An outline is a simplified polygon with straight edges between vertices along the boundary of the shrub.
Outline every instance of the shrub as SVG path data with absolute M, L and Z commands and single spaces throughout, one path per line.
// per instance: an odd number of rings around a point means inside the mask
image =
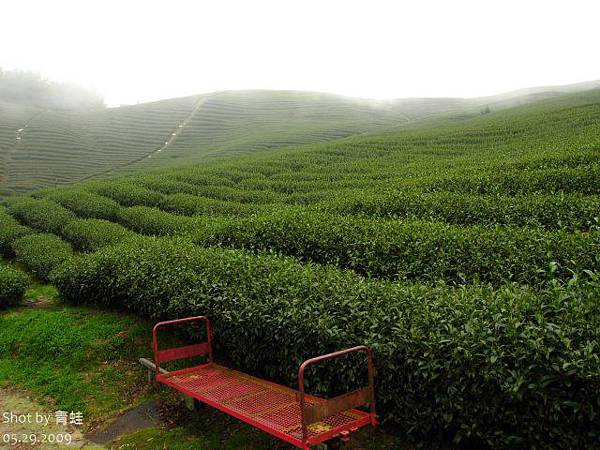
M 239 186 L 228 186 L 222 184 L 199 185 L 195 185 L 193 189 L 186 189 L 181 192 L 222 201 L 237 203 L 262 204 L 274 203 L 281 199 L 281 196 L 272 191 L 264 190 L 256 190 L 244 189 Z
M 261 205 L 247 204 L 196 196 L 184 193 L 176 193 L 178 194 L 167 195 L 164 202 L 160 207 L 162 210 L 179 214 L 191 216 L 196 215 L 249 215 L 265 208 Z
M 459 284 L 475 282 L 484 282 L 498 285 L 511 281 L 527 284 L 539 284 L 555 278 L 569 280 L 573 273 L 596 269 L 598 265 L 597 251 L 600 246 L 600 232 L 580 233 L 569 233 L 562 231 L 549 232 L 539 229 L 461 227 L 440 223 L 417 220 L 379 220 L 337 216 L 298 209 L 285 209 L 270 214 L 238 219 L 207 221 L 205 226 L 199 226 L 190 233 L 191 239 L 203 246 L 219 245 L 256 250 L 272 250 L 308 261 L 336 265 L 366 276 L 392 280 L 416 280 Z
M 565 286 L 554 283 L 538 292 L 510 285 L 497 290 L 482 286 L 458 288 L 368 281 L 346 272 L 268 255 L 258 256 L 235 250 L 201 249 L 178 238 L 144 238 L 104 249 L 64 264 L 54 272 L 54 281 L 68 302 L 88 302 L 126 308 L 157 320 L 206 313 L 213 320 L 216 354 L 236 367 L 294 386 L 297 366 L 305 358 L 362 342 L 373 347 L 377 369 L 377 401 L 382 418 L 403 427 L 418 438 L 440 435 L 478 447 L 503 448 L 591 448 L 598 442 L 600 425 L 596 399 L 600 381 L 600 362 L 596 354 L 600 336 L 599 278 L 593 274 L 585 285 L 576 280 Z M 351 388 L 360 372 L 341 361 L 330 370 L 318 373 L 309 383 L 313 392 L 322 393 L 336 387 Z
M 442 221 L 447 223 L 459 225 L 506 225 L 540 227 L 550 230 L 559 229 L 586 231 L 599 226 L 600 197 L 594 196 L 587 196 L 576 194 L 548 195 L 535 194 L 521 195 L 514 197 L 502 195 L 477 195 L 453 192 L 436 192 L 432 193 L 409 190 L 403 191 L 346 193 L 335 198 L 330 198 L 319 203 L 318 209 L 336 214 L 346 214 L 401 218 L 412 217 L 428 220 Z
M 434 182 L 424 187 L 428 190 L 446 190 L 456 192 L 486 194 L 498 193 L 511 195 L 533 193 L 578 193 L 592 195 L 600 195 L 600 166 L 596 164 L 585 167 L 549 168 L 534 170 L 483 172 L 478 172 L 474 174 L 458 175 Z
M 94 218 L 99 219 L 114 220 L 120 207 L 115 201 L 106 197 L 89 192 L 82 189 L 72 189 L 54 189 L 47 192 L 44 197 L 62 205 L 73 212 L 78 216 L 82 218 Z
M 0 207 L 0 254 L 6 257 L 10 257 L 14 256 L 12 248 L 12 243 L 17 239 L 23 236 L 33 233 L 31 229 L 18 223 L 14 218 L 10 216 L 4 207 Z
M 37 199 L 30 197 L 11 197 L 6 200 L 8 209 L 11 215 L 21 222 L 40 232 L 47 232 L 56 234 L 60 234 L 63 226 L 76 217 L 73 213 L 62 206 L 52 201 L 45 199 Z
M 55 235 L 46 233 L 27 235 L 17 240 L 13 244 L 13 249 L 18 262 L 22 264 L 39 279 L 45 281 L 49 279 L 50 272 L 60 264 L 72 256 L 72 249 L 70 245 Z
M 77 219 L 68 223 L 63 230 L 63 234 L 66 240 L 70 242 L 77 250 L 85 252 L 95 251 L 102 247 L 115 244 L 132 237 L 137 234 L 119 224 L 100 219 Z
M 163 235 L 169 235 L 182 233 L 190 229 L 193 225 L 193 221 L 191 218 L 170 213 L 154 208 L 140 206 L 135 207 L 125 208 L 119 210 L 118 221 L 127 227 L 139 233 L 158 236 Z
M 111 198 L 123 206 L 158 206 L 164 201 L 164 195 L 158 192 L 155 192 L 131 182 L 115 180 L 101 182 L 89 183 L 85 185 L 86 190 Z
M 173 194 L 182 193 L 195 194 L 198 192 L 198 188 L 194 185 L 165 176 L 159 176 L 155 175 L 153 176 L 148 176 L 136 178 L 134 181 L 142 186 L 151 190 L 165 194 Z
M 25 273 L 0 263 L 0 309 L 9 306 L 17 305 L 22 298 L 28 285 L 29 280 Z

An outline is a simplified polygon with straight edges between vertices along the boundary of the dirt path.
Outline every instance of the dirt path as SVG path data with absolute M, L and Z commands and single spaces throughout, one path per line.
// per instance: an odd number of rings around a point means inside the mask
M 176 139 L 181 133 L 206 101 L 208 100 L 209 96 L 200 98 L 188 116 L 172 130 L 171 134 L 165 139 L 167 139 L 161 147 L 133 160 L 130 161 L 120 166 L 82 177 L 77 180 L 79 182 L 83 181 L 103 175 L 105 175 L 151 158 L 155 155 L 159 154 L 173 144 Z
M 45 450 L 83 448 L 90 450 L 97 450 L 105 448 L 95 444 L 84 437 L 82 430 L 83 426 L 70 425 L 67 417 L 67 425 L 57 424 L 55 412 L 37 403 L 23 392 L 6 388 L 0 388 L 0 450 L 23 450 L 36 449 Z M 62 444 L 56 443 L 61 440 Z
M 23 139 L 25 131 L 31 124 L 34 120 L 49 111 L 47 110 L 42 110 L 33 114 L 26 122 L 23 126 L 15 131 L 15 141 L 10 150 L 6 152 L 4 159 L 5 175 L 4 184 L 8 186 L 10 179 L 10 163 L 11 163 L 13 154 L 16 152 Z
M 27 450 L 31 449 L 48 450 L 63 450 L 76 448 L 90 450 L 97 450 L 106 449 L 105 445 L 122 436 L 137 432 L 143 429 L 158 426 L 161 422 L 158 406 L 155 401 L 148 401 L 126 412 L 120 416 L 104 430 L 87 434 L 83 433 L 86 427 L 85 416 L 81 426 L 71 424 L 68 417 L 66 425 L 57 424 L 56 413 L 34 401 L 24 392 L 9 388 L 0 388 L 0 450 Z
M 135 408 L 129 410 L 119 417 L 105 429 L 99 432 L 85 435 L 87 439 L 98 444 L 107 444 L 122 436 L 130 434 L 146 428 L 155 427 L 161 422 L 159 409 L 157 402 L 152 400 L 144 403 Z
M 147 158 L 151 158 L 151 157 L 160 153 L 174 143 L 177 138 L 193 118 L 198 111 L 201 107 L 206 101 L 208 97 L 202 97 L 197 103 L 192 111 L 172 132 L 167 141 L 157 150 L 148 155 Z

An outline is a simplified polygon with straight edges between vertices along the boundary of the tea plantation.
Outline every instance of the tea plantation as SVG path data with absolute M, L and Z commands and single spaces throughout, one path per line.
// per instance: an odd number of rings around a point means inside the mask
M 173 168 L 149 171 L 7 197 L 0 207 L 0 252 L 40 278 L 52 280 L 66 301 L 125 309 L 153 320 L 205 313 L 214 321 L 216 354 L 237 368 L 294 386 L 298 364 L 307 357 L 364 342 L 373 348 L 377 370 L 377 399 L 382 421 L 418 440 L 450 442 L 462 448 L 597 448 L 600 442 L 600 90 L 595 89 L 459 120 L 450 116 L 406 125 L 399 129 Z M 308 388 L 317 393 L 351 386 L 362 373 L 343 362 L 323 370 Z M 181 155 L 207 137 L 200 125 L 178 139 Z M 299 142 L 296 137 L 273 133 L 273 147 Z M 242 150 L 249 135 L 241 132 L 237 148 Z
M 408 119 L 403 113 L 381 103 L 343 98 L 331 95 L 294 92 L 239 91 L 215 93 L 123 107 L 80 111 L 37 109 L 0 100 L 0 195 L 31 190 L 40 187 L 60 185 L 120 170 L 142 170 L 185 162 L 193 162 L 211 157 L 257 152 L 272 148 L 324 141 L 390 126 L 403 125 Z
M 479 115 L 483 107 L 499 110 L 556 96 L 561 93 L 597 86 L 598 82 L 525 90 L 496 96 L 471 99 L 403 99 L 387 102 L 347 98 L 329 94 L 292 91 L 227 91 L 120 107 L 76 110 L 44 108 L 0 97 L 0 197 L 44 187 L 62 185 L 112 173 L 127 173 L 187 164 L 203 163 L 207 160 L 246 154 L 261 153 L 274 149 L 321 142 L 442 117 L 461 119 Z

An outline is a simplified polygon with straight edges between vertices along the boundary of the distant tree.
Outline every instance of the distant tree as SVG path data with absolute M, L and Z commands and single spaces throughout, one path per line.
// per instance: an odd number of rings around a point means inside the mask
M 491 112 L 489 105 L 487 105 L 481 110 L 481 114 L 483 115 L 488 114 Z
M 0 69 L 0 99 L 49 109 L 74 110 L 105 108 L 104 99 L 94 91 L 72 84 L 55 82 L 44 79 L 39 73 L 28 71 L 8 71 Z

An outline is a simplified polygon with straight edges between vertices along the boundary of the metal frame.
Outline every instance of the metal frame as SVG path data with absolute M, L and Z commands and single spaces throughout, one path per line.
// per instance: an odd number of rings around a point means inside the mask
M 375 407 L 374 382 L 374 373 L 371 349 L 363 345 L 309 359 L 302 363 L 298 370 L 298 391 L 217 365 L 213 362 L 212 347 L 212 330 L 210 322 L 205 315 L 160 322 L 153 327 L 153 347 L 156 370 L 155 380 L 192 397 L 297 447 L 306 450 L 313 446 L 339 436 L 345 439 L 349 433 L 369 424 L 374 426 L 378 424 Z M 172 379 L 177 376 L 204 370 L 208 368 L 221 369 L 235 373 L 275 390 L 285 390 L 295 395 L 299 403 L 302 433 L 303 438 L 299 439 L 232 409 L 226 405 L 212 400 L 196 391 L 185 388 Z M 368 386 L 358 390 L 329 399 L 318 398 L 305 393 L 304 382 L 306 369 L 310 366 L 356 352 L 365 352 L 367 357 L 368 373 Z M 158 341 L 158 329 L 164 326 L 188 323 L 194 321 L 204 321 L 207 329 L 207 342 L 164 350 L 159 350 Z M 349 411 L 356 415 L 356 419 L 316 435 L 309 435 L 309 426 L 321 419 L 345 411 Z M 209 354 L 209 363 L 165 373 L 159 363 L 203 354 Z M 370 408 L 369 413 L 354 409 L 368 403 Z
M 160 322 L 153 327 L 153 343 L 152 343 L 157 376 L 161 373 L 160 362 L 165 362 L 176 359 L 189 358 L 189 357 L 207 354 L 209 355 L 209 362 L 211 365 L 213 361 L 212 346 L 212 329 L 211 324 L 208 318 L 204 316 L 191 317 Z M 160 351 L 158 345 L 158 329 L 164 326 L 193 322 L 194 321 L 201 321 L 205 322 L 207 333 L 207 342 L 200 343 L 187 346 L 174 348 Z
M 310 359 L 302 363 L 298 371 L 298 380 L 300 408 L 302 419 L 302 424 L 303 444 L 305 445 L 309 442 L 308 433 L 308 425 L 317 421 L 324 416 L 334 414 L 341 411 L 364 405 L 369 402 L 370 410 L 370 422 L 373 427 L 378 424 L 375 405 L 374 384 L 374 372 L 372 360 L 372 353 L 369 347 L 362 345 L 351 348 L 331 353 Z M 326 400 L 324 406 L 318 405 L 311 408 L 307 408 L 305 402 L 304 374 L 307 367 L 356 352 L 365 352 L 367 356 L 368 374 L 368 387 L 363 389 L 358 390 Z

